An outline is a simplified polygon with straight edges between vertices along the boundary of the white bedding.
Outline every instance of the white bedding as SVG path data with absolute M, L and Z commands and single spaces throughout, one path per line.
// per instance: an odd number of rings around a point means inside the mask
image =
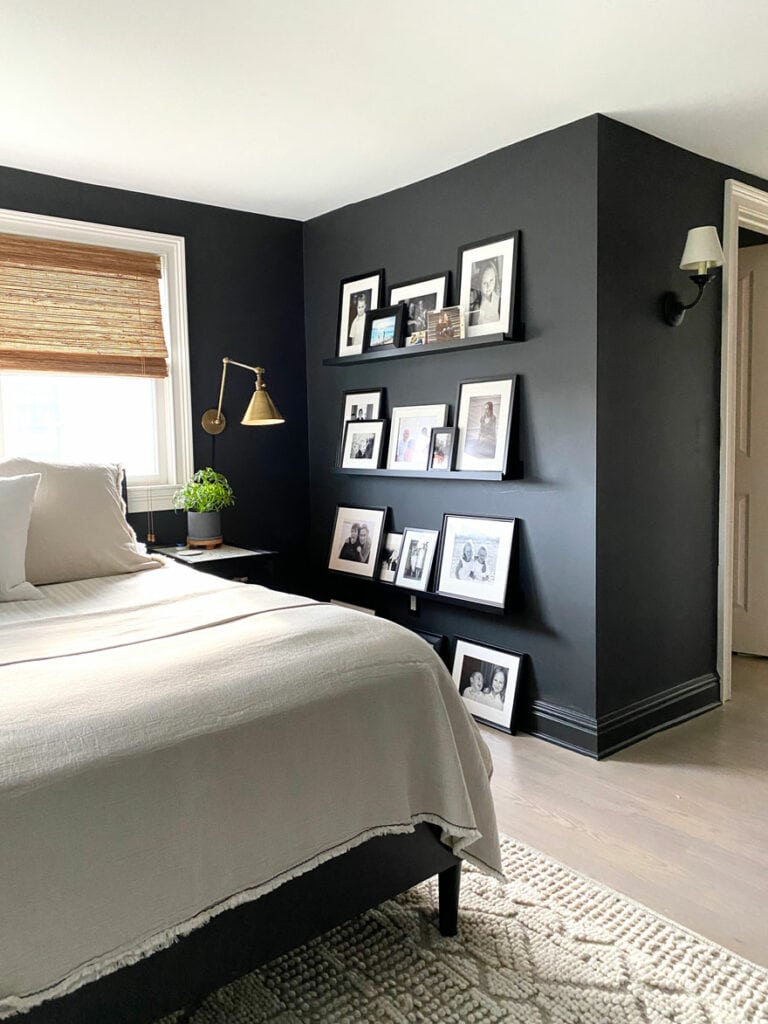
M 5 604 L 0 615 L 0 1020 L 168 944 L 223 910 L 257 896 L 375 835 L 411 830 L 420 820 L 437 823 L 454 851 L 496 874 L 502 870 L 487 776 L 488 754 L 446 670 L 420 638 L 384 620 L 257 587 L 225 583 L 184 567 L 170 565 L 156 572 L 40 587 L 44 600 Z

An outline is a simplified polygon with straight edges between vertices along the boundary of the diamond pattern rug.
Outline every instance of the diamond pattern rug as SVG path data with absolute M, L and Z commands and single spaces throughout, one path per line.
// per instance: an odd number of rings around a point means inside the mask
M 768 971 L 660 917 L 628 899 L 505 837 L 501 845 L 509 883 L 505 886 L 464 865 L 458 938 L 443 939 L 434 926 L 438 887 L 432 880 L 215 992 L 194 1014 L 175 1013 L 157 1024 L 481 1024 L 768 1024 Z

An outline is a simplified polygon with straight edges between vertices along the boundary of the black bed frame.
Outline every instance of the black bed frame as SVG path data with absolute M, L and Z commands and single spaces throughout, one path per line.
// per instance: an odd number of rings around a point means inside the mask
M 283 885 L 263 897 L 223 913 L 169 947 L 87 985 L 66 996 L 45 1003 L 15 1019 L 21 1024 L 150 1024 L 167 1014 L 185 1007 L 187 1020 L 208 994 L 236 978 L 423 881 L 437 873 L 439 877 L 439 929 L 446 936 L 456 935 L 461 864 L 439 840 L 439 829 L 423 823 L 411 834 L 376 837 Z

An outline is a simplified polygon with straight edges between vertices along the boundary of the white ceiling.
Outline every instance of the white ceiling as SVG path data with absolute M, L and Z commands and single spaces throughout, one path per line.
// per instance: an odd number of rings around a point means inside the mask
M 0 164 L 133 190 L 302 219 L 414 181 L 519 140 L 598 111 L 703 154 L 768 178 L 768 2 L 761 0 L 401 0 L 100 0 L 0 0 Z

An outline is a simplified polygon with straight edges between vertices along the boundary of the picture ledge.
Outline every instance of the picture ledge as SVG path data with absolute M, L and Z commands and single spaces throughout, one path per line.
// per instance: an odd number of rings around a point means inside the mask
M 394 348 L 388 348 L 382 351 L 370 351 L 350 356 L 339 356 L 323 359 L 323 365 L 330 366 L 350 365 L 388 359 L 409 358 L 448 351 L 476 349 L 487 346 L 518 343 L 524 340 L 524 335 L 521 330 L 520 336 L 510 337 L 503 334 L 492 334 L 478 337 L 454 339 L 429 345 Z
M 428 470 L 408 471 L 382 468 L 378 469 L 333 468 L 333 473 L 348 475 L 388 476 L 392 477 L 443 480 L 454 480 L 500 482 L 507 480 L 518 480 L 523 478 L 523 464 L 519 463 L 507 474 L 498 471 Z

